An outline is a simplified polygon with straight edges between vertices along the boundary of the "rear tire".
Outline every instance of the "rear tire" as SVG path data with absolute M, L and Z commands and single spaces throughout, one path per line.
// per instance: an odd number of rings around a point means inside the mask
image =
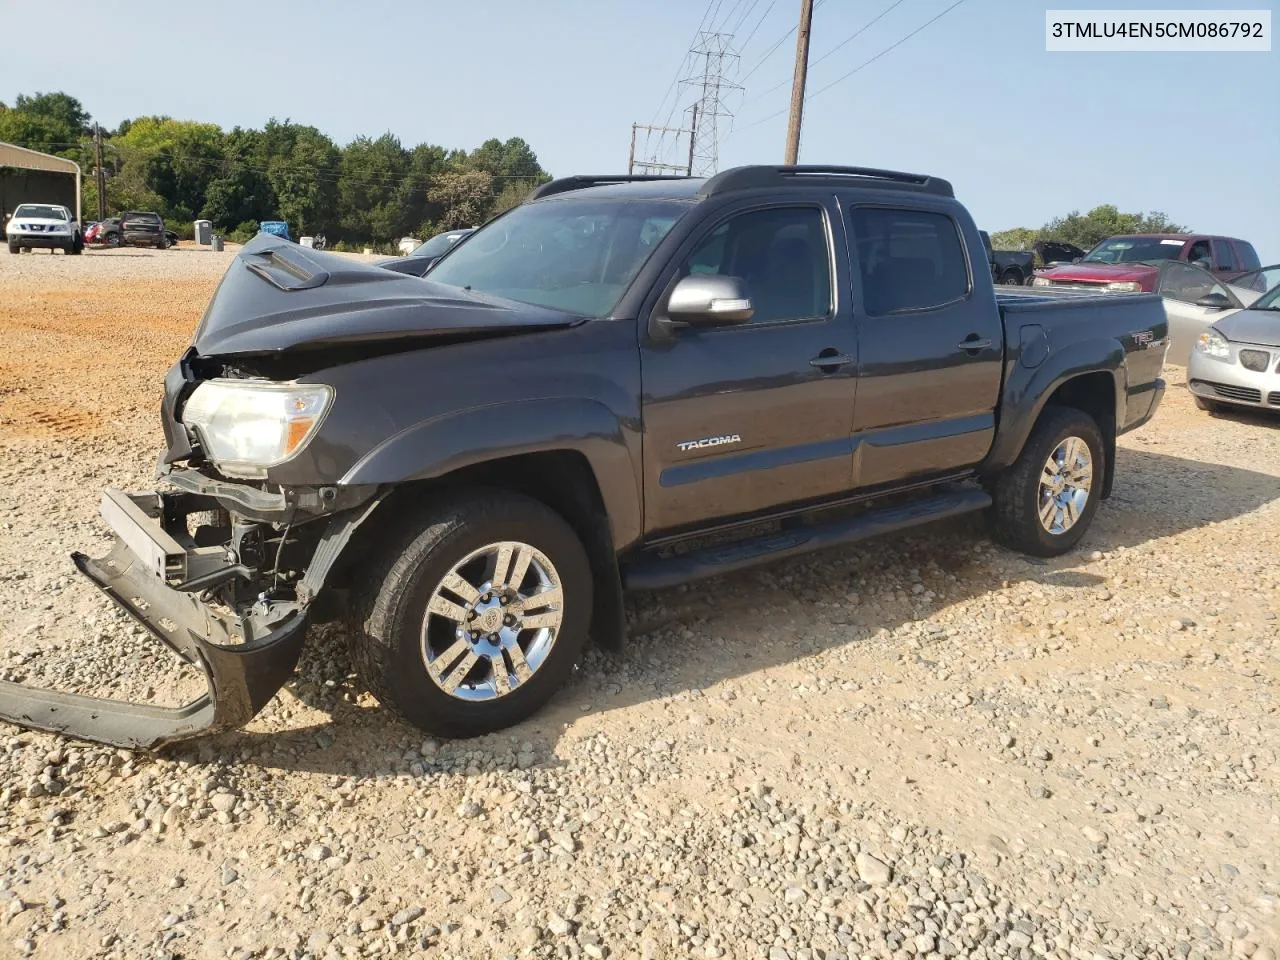
M 348 634 L 354 668 L 381 703 L 424 732 L 449 737 L 470 737 L 502 729 L 527 718 L 545 704 L 575 669 L 587 636 L 593 601 L 592 575 L 585 549 L 568 523 L 545 505 L 524 495 L 496 491 L 461 495 L 443 501 L 397 525 L 401 532 L 386 547 L 381 562 L 373 561 L 356 590 Z M 500 547 L 511 544 L 534 548 L 511 589 L 480 592 L 502 561 Z M 522 627 L 526 619 L 552 619 L 559 612 L 557 627 Z M 558 589 L 558 601 L 538 601 L 538 593 Z M 508 567 L 515 570 L 521 551 L 516 548 Z
M 1052 406 L 1045 409 L 1015 463 L 996 479 L 992 492 L 994 504 L 989 514 L 989 529 L 994 540 L 1010 548 L 1038 557 L 1054 557 L 1072 550 L 1084 536 L 1097 510 L 1106 469 L 1105 448 L 1101 431 L 1093 418 L 1079 409 Z
M 1023 279 L 1022 275 L 1019 271 L 1011 269 L 1001 275 L 1000 283 L 1004 285 L 1015 285 L 1019 286 L 1023 285 Z

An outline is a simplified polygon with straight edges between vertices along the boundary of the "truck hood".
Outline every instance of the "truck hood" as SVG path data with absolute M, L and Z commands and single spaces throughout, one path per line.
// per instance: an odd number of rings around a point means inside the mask
M 492 298 L 391 271 L 337 254 L 304 248 L 268 234 L 260 234 L 243 247 L 222 279 L 196 330 L 193 345 L 199 355 L 212 357 L 263 356 L 349 345 L 400 341 L 410 350 L 419 341 L 446 338 L 454 341 L 574 326 L 586 318 L 525 304 Z
M 1146 280 L 1158 273 L 1158 268 L 1147 264 L 1137 263 L 1130 264 L 1082 263 L 1070 264 L 1039 271 L 1037 275 L 1056 281 L 1097 282 L 1102 283 Z
M 15 229 L 22 228 L 26 228 L 31 226 L 46 227 L 57 227 L 68 228 L 71 226 L 67 221 L 55 218 L 33 217 L 22 216 L 24 217 L 13 217 L 9 222 L 9 226 Z
M 1239 343 L 1247 343 L 1280 348 L 1280 311 L 1266 310 L 1242 310 L 1213 323 L 1213 327 L 1223 334 L 1228 340 Z

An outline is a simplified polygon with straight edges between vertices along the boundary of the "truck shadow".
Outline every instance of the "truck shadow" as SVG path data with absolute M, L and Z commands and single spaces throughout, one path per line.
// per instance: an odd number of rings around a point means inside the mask
M 1136 548 L 1213 524 L 1231 522 L 1280 499 L 1280 477 L 1254 471 L 1138 450 L 1120 450 L 1115 494 L 1100 510 L 1080 549 L 1052 561 L 1025 557 L 991 544 L 979 519 L 965 519 L 922 528 L 918 534 L 835 549 L 673 589 L 630 596 L 627 605 L 629 640 L 618 654 L 592 653 L 576 681 L 531 720 L 490 736 L 442 745 L 441 758 L 478 750 L 501 766 L 515 760 L 515 742 L 532 744 L 540 764 L 555 763 L 555 745 L 588 704 L 595 715 L 698 689 L 867 639 L 877 631 L 915 622 L 1008 584 L 1032 581 L 1054 588 L 1090 589 L 1105 581 L 1082 567 L 1093 553 Z M 406 749 L 422 743 L 424 736 L 382 709 L 357 705 L 340 630 L 325 628 L 310 646 L 290 691 L 304 703 L 329 715 L 329 722 L 273 733 L 235 732 L 180 751 L 207 761 L 225 752 L 250 756 L 263 766 L 345 776 L 387 773 L 405 765 Z M 429 776 L 437 767 L 429 762 L 421 774 Z

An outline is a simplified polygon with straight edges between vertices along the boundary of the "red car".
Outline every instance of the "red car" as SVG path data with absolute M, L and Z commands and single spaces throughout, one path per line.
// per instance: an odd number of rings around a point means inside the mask
M 1196 263 L 1225 281 L 1260 267 L 1259 257 L 1250 243 L 1230 237 L 1178 234 L 1131 234 L 1114 236 L 1102 241 L 1076 262 L 1037 271 L 1032 286 L 1060 286 L 1121 292 L 1152 292 L 1157 288 L 1160 261 L 1173 260 Z

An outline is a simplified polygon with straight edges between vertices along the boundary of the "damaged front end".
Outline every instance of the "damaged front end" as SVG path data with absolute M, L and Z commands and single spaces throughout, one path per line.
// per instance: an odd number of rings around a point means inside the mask
M 273 492 L 209 477 L 195 470 L 174 470 L 162 479 L 160 493 L 132 494 L 109 488 L 102 497 L 101 514 L 116 538 L 111 551 L 99 560 L 74 553 L 75 566 L 160 641 L 206 674 L 208 692 L 182 707 L 161 707 L 35 688 L 0 681 L 0 720 L 127 748 L 153 749 L 170 743 L 241 726 L 262 710 L 295 671 L 313 603 L 351 536 L 378 503 L 369 488 Z

